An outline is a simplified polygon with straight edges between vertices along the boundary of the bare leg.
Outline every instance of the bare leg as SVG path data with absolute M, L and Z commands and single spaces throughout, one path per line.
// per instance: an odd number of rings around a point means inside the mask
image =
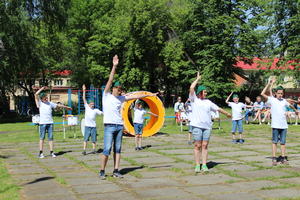
M 135 146 L 138 147 L 138 141 L 139 139 L 137 133 L 135 136 Z
M 236 133 L 232 133 L 232 139 L 235 140 L 236 139 L 235 134 Z
M 277 145 L 277 144 L 272 143 L 272 156 L 275 157 L 276 157 Z
M 40 140 L 39 143 L 39 150 L 42 151 L 43 151 L 43 148 L 44 140 Z
M 282 157 L 284 157 L 286 152 L 286 145 L 285 144 L 281 144 L 281 153 Z
M 91 143 L 93 144 L 93 150 L 97 149 L 96 148 L 96 142 Z
M 200 153 L 201 149 L 202 141 L 196 141 L 194 145 L 194 157 L 196 165 L 200 165 Z
M 83 148 L 85 152 L 87 146 L 87 142 L 85 140 L 84 143 Z
M 102 154 L 101 165 L 101 170 L 105 170 L 108 159 L 108 156 Z
M 53 151 L 53 141 L 49 141 L 49 145 L 50 151 Z
M 142 135 L 139 135 L 138 139 L 139 139 L 138 147 L 140 147 L 141 149 L 142 145 Z
M 208 156 L 208 143 L 210 142 L 206 141 L 203 141 L 202 144 L 201 148 L 202 146 L 202 164 L 205 165 L 206 165 Z
M 121 154 L 119 153 L 114 153 L 114 169 L 119 169 Z

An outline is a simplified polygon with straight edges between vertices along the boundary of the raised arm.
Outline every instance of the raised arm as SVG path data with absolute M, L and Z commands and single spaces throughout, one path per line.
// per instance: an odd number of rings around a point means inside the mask
M 86 86 L 84 85 L 82 86 L 83 94 L 83 100 L 84 104 L 87 104 L 86 95 Z
M 192 94 L 195 92 L 195 88 L 197 84 L 201 78 L 201 76 L 199 72 L 197 72 L 197 77 L 193 82 L 190 87 L 189 93 Z
M 47 87 L 44 86 L 42 87 L 36 92 L 34 96 L 35 96 L 35 102 L 38 109 L 39 107 L 39 103 L 40 99 L 39 94 Z
M 226 103 L 229 104 L 230 97 L 231 97 L 233 93 L 232 91 L 228 97 L 227 96 Z
M 140 99 L 151 96 L 157 96 L 158 93 L 153 93 L 155 94 L 145 95 L 143 94 L 129 95 L 126 96 L 127 95 L 124 95 L 125 97 L 125 101 L 127 101 L 135 99 Z
M 266 93 L 271 86 L 272 85 L 274 84 L 275 80 L 275 78 L 271 78 L 273 79 L 269 78 L 269 80 L 267 84 L 261 93 L 261 94 L 266 100 L 267 102 L 268 98 L 268 95 Z
M 114 76 L 116 69 L 117 66 L 119 62 L 118 56 L 116 54 L 113 58 L 113 65 L 109 78 L 109 80 L 108 80 L 104 90 L 105 93 L 108 93 L 112 85 Z
M 57 105 L 58 108 L 63 108 L 67 110 L 72 110 L 72 108 L 64 105 L 65 104 L 59 103 Z

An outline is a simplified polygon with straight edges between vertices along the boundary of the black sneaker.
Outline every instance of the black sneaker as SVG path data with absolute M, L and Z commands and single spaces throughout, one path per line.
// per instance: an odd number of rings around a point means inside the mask
M 277 166 L 277 158 L 276 157 L 272 157 L 272 164 L 273 166 Z
M 119 178 L 123 178 L 123 175 L 118 172 L 120 171 L 116 170 L 113 172 L 113 177 Z
M 137 147 L 135 147 L 135 150 L 138 151 L 140 149 Z
M 82 154 L 85 155 L 87 154 L 86 151 L 83 151 Z
M 93 149 L 92 154 L 96 154 L 96 150 L 94 150 Z
M 288 165 L 288 161 L 287 156 L 282 157 L 281 155 L 282 158 L 281 163 L 287 165 Z
M 99 177 L 101 180 L 105 180 L 106 178 L 105 173 L 106 172 L 101 170 L 99 173 Z
M 143 148 L 142 147 L 138 147 L 138 150 L 143 150 Z
M 240 139 L 239 142 L 241 144 L 243 144 L 245 140 L 244 139 Z

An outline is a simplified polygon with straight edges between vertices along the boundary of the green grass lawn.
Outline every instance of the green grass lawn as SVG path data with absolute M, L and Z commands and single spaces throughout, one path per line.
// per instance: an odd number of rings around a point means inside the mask
M 30 122 L 20 122 L 18 123 L 10 123 L 0 124 L 0 138 L 1 144 L 8 143 L 21 144 L 24 142 L 36 142 L 37 148 L 38 146 L 39 134 L 36 126 L 30 125 Z M 17 192 L 19 188 L 14 182 L 14 181 L 8 173 L 4 161 L 4 155 L 0 155 L 0 199 L 19 199 L 19 193 Z M 80 130 L 80 126 L 69 128 L 68 126 L 66 129 L 66 138 L 64 138 L 63 129 L 63 125 L 55 125 L 54 130 L 54 135 L 55 141 L 66 142 L 66 143 L 74 141 L 74 134 L 78 140 L 82 139 L 82 135 Z M 252 124 L 248 125 L 244 125 L 244 134 L 247 141 L 247 137 L 263 137 L 267 140 L 271 140 L 271 128 L 267 125 L 263 125 Z M 169 137 L 172 137 L 172 134 L 187 134 L 188 127 L 184 126 L 183 132 L 180 132 L 180 126 L 176 125 L 175 119 L 171 118 L 167 118 L 164 125 L 159 132 L 169 135 Z M 215 129 L 213 130 L 213 134 L 217 134 L 226 137 L 230 141 L 231 133 L 231 119 L 226 118 L 224 115 L 221 115 L 221 130 L 217 129 L 217 123 L 214 124 Z M 299 132 L 299 126 L 290 125 L 288 132 L 287 143 L 290 140 L 294 140 L 300 137 L 296 134 Z M 97 117 L 97 124 L 98 140 L 102 142 L 103 134 L 103 117 Z M 173 108 L 167 108 L 166 111 L 166 116 L 174 116 Z M 62 122 L 62 117 L 54 117 L 54 122 Z M 79 115 L 80 120 L 84 115 Z M 225 110 L 230 111 L 229 108 Z

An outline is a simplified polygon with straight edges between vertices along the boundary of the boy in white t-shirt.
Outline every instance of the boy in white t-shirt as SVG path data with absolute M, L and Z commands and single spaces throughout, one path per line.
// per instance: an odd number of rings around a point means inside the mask
M 106 179 L 105 170 L 107 163 L 112 147 L 114 147 L 114 167 L 113 176 L 116 177 L 121 178 L 123 177 L 119 170 L 121 151 L 123 131 L 123 120 L 121 114 L 121 109 L 123 102 L 135 99 L 140 99 L 149 96 L 155 96 L 158 94 L 148 95 L 137 94 L 135 95 L 126 95 L 128 94 L 121 95 L 123 90 L 122 89 L 121 83 L 117 81 L 113 84 L 114 76 L 119 60 L 117 54 L 113 58 L 113 65 L 112 69 L 110 73 L 109 79 L 105 87 L 102 98 L 103 112 L 104 116 L 103 120 L 104 124 L 104 146 L 101 159 L 101 165 L 99 175 L 100 179 Z M 112 85 L 113 85 L 112 92 L 110 90 Z
M 185 104 L 185 109 L 187 114 L 188 122 L 189 129 L 188 132 L 188 144 L 191 145 L 192 143 L 192 126 L 190 124 L 192 112 L 192 109 L 190 99 L 187 99 L 186 103 Z
M 45 92 L 41 92 L 47 87 L 41 87 L 35 94 L 35 101 L 36 105 L 39 109 L 40 116 L 39 127 L 40 140 L 39 143 L 39 158 L 44 158 L 43 149 L 44 141 L 46 133 L 47 131 L 50 150 L 50 154 L 52 157 L 56 157 L 55 153 L 53 151 L 53 126 L 52 109 L 54 109 L 57 107 L 65 108 L 68 110 L 72 110 L 72 108 L 65 106 L 61 104 L 57 104 L 49 101 L 48 100 L 47 94 Z
M 177 101 L 174 105 L 175 119 L 177 124 L 179 125 L 179 124 L 181 120 L 180 116 L 181 112 L 185 111 L 184 110 L 184 103 L 183 103 L 181 98 L 180 95 L 177 99 Z
M 207 163 L 208 151 L 208 145 L 210 137 L 212 126 L 212 122 L 211 111 L 215 112 L 218 111 L 224 114 L 229 117 L 232 115 L 220 108 L 210 100 L 206 99 L 207 93 L 206 87 L 202 85 L 198 86 L 197 90 L 195 91 L 196 86 L 201 77 L 198 71 L 196 80 L 191 84 L 189 92 L 189 98 L 191 102 L 192 111 L 190 124 L 192 127 L 192 132 L 194 143 L 194 156 L 196 165 L 195 168 L 195 172 L 197 173 L 201 171 L 206 172 L 208 171 Z M 200 171 L 200 157 L 202 157 L 202 168 Z
M 135 150 L 142 150 L 142 137 L 144 122 L 144 115 L 147 114 L 147 113 L 156 117 L 158 117 L 159 116 L 151 112 L 147 112 L 143 107 L 143 105 L 142 101 L 138 100 L 137 99 L 136 105 L 134 108 L 134 117 L 133 122 L 135 133 Z
M 98 109 L 95 108 L 95 105 L 93 101 L 91 100 L 90 99 L 87 103 L 86 96 L 86 89 L 85 85 L 82 86 L 83 92 L 83 99 L 85 110 L 85 121 L 84 119 L 85 124 L 84 139 L 83 150 L 82 154 L 85 155 L 86 155 L 86 151 L 87 143 L 88 142 L 90 137 L 93 145 L 93 149 L 92 153 L 95 154 L 96 152 L 97 130 L 96 132 L 96 115 L 100 115 L 104 113 Z
M 283 164 L 287 164 L 288 160 L 286 154 L 286 147 L 285 145 L 286 141 L 286 137 L 288 126 L 285 111 L 286 113 L 286 106 L 288 106 L 292 108 L 296 111 L 296 110 L 287 100 L 283 98 L 284 90 L 284 88 L 280 86 L 275 89 L 275 97 L 271 96 L 269 96 L 266 94 L 271 85 L 275 82 L 275 78 L 274 77 L 271 79 L 269 79 L 268 83 L 264 89 L 263 90 L 261 94 L 267 101 L 270 105 L 271 109 L 271 115 L 272 119 L 271 123 L 272 131 L 272 165 L 275 166 L 277 165 L 277 161 L 281 162 Z M 279 141 L 281 145 L 281 155 L 278 159 L 276 158 L 277 144 Z
M 244 143 L 244 139 L 242 138 L 243 128 L 243 109 L 247 107 L 246 106 L 244 103 L 239 102 L 239 98 L 237 94 L 232 95 L 233 93 L 232 91 L 231 94 L 227 97 L 226 102 L 232 109 L 232 143 Z M 236 139 L 235 136 L 237 129 L 238 129 L 240 139 Z M 229 100 L 231 96 L 233 97 L 233 102 L 229 102 Z

